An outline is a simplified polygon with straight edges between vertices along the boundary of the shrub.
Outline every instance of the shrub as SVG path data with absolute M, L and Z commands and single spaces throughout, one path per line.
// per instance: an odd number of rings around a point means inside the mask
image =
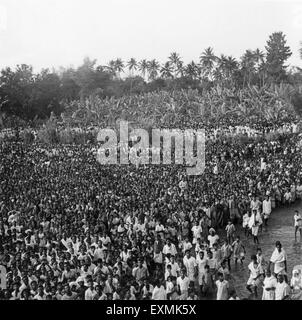
M 38 129 L 37 139 L 44 143 L 54 144 L 59 142 L 59 136 L 57 132 L 57 130 L 54 123 L 52 121 L 48 121 L 45 125 L 44 127 L 39 130 Z
M 60 131 L 58 135 L 59 135 L 59 142 L 63 144 L 73 144 L 74 142 L 74 136 L 71 130 L 70 129 L 69 127 L 68 129 L 67 129 Z
M 29 144 L 33 142 L 35 138 L 34 134 L 29 130 L 26 130 L 21 133 L 21 138 L 24 143 Z

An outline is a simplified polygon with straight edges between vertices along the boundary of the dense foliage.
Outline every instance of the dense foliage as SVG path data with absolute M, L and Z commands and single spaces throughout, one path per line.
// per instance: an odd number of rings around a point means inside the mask
M 127 114 L 131 108 L 138 108 L 131 114 L 137 117 L 149 110 L 149 105 L 155 104 L 160 105 L 160 112 L 140 121 L 151 121 L 155 117 L 172 117 L 176 107 L 180 114 L 218 115 L 238 111 L 247 115 L 259 113 L 266 117 L 276 117 L 281 110 L 288 109 L 288 104 L 292 104 L 297 113 L 301 114 L 301 104 L 302 96 L 300 90 L 302 82 L 302 70 L 298 68 L 288 70 L 286 62 L 292 53 L 286 42 L 285 35 L 280 31 L 269 36 L 264 52 L 258 49 L 246 51 L 239 60 L 229 56 L 216 56 L 212 48 L 206 48 L 198 60 L 185 65 L 179 54 L 173 52 L 166 63 L 160 64 L 156 59 L 138 61 L 133 57 L 126 63 L 120 59 L 112 60 L 105 66 L 97 65 L 96 60 L 85 58 L 83 64 L 77 68 L 60 68 L 60 70 L 43 70 L 39 73 L 34 73 L 32 67 L 25 64 L 18 65 L 14 70 L 8 67 L 2 70 L 0 76 L 0 126 L 14 125 L 13 116 L 27 121 L 48 118 L 52 112 L 59 116 L 63 112 L 67 114 L 72 111 L 74 118 L 89 111 L 89 115 L 98 121 L 105 117 L 109 118 Z M 137 98 L 139 94 L 143 98 Z

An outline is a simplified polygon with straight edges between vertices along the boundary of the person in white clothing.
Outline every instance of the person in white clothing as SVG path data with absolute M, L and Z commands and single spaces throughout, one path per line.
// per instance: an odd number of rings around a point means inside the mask
M 297 240 L 297 233 L 299 230 L 300 235 L 300 239 L 302 239 L 302 217 L 298 210 L 295 210 L 294 220 L 295 234 L 295 240 Z
M 85 292 L 85 300 L 94 300 L 97 295 L 97 291 L 94 289 L 94 285 L 93 281 L 90 281 L 89 283 L 89 287 Z
M 285 250 L 283 249 L 281 244 L 280 241 L 277 241 L 276 243 L 276 247 L 271 257 L 268 268 L 270 269 L 271 264 L 273 263 L 274 265 L 274 270 L 275 276 L 281 274 L 285 276 L 285 280 L 287 281 L 287 275 L 286 277 L 287 271 L 287 256 Z
M 253 209 L 252 212 L 252 214 L 249 220 L 249 228 L 251 229 L 255 244 L 259 244 L 258 235 L 259 228 L 262 222 L 261 219 L 260 213 L 255 209 Z
M 166 256 L 169 254 L 172 255 L 176 255 L 177 253 L 177 251 L 175 245 L 172 243 L 171 243 L 170 239 L 167 239 L 166 244 L 164 245 L 162 253 Z
M 188 290 L 190 286 L 190 280 L 185 274 L 185 270 L 181 270 L 180 273 L 180 277 L 177 278 L 177 284 L 179 292 L 180 295 L 185 299 L 187 298 L 188 294 Z
M 272 207 L 270 198 L 268 197 L 270 196 L 266 196 L 266 197 L 262 204 L 262 208 L 264 219 L 264 225 L 266 226 L 269 224 L 267 223 L 269 218 L 272 211 Z
M 198 281 L 200 288 L 203 284 L 203 278 L 205 274 L 205 266 L 207 265 L 208 261 L 203 251 L 200 251 L 198 256 L 197 257 L 196 261 L 198 272 Z
M 262 300 L 275 300 L 275 292 L 277 285 L 277 280 L 274 275 L 273 276 L 270 270 L 267 270 L 266 272 L 266 276 L 263 283 L 263 291 Z
M 195 281 L 195 277 L 197 274 L 197 268 L 196 259 L 192 256 L 191 255 L 190 250 L 187 250 L 186 253 L 185 257 L 183 259 L 184 266 L 186 267 L 187 275 L 191 282 L 193 282 Z
M 288 284 L 284 281 L 284 276 L 280 274 L 278 276 L 278 282 L 276 286 L 275 296 L 275 300 L 284 300 L 289 297 L 290 292 L 290 288 Z
M 228 300 L 229 296 L 228 292 L 229 288 L 229 283 L 224 278 L 223 273 L 218 273 L 218 280 L 216 281 L 217 291 L 217 295 L 216 299 L 219 300 Z
M 199 224 L 197 220 L 196 220 L 195 224 L 192 228 L 191 230 L 193 234 L 193 244 L 195 244 L 196 245 L 198 241 L 201 237 L 202 232 L 202 228 Z
M 247 287 L 246 285 L 247 290 L 254 294 L 257 299 L 258 294 L 257 289 L 261 281 L 261 276 L 263 273 L 263 271 L 260 263 L 258 263 L 256 254 L 251 256 L 251 261 L 248 267 L 250 274 L 249 278 L 247 282 Z
M 158 279 L 152 293 L 152 300 L 167 300 L 167 295 L 166 291 L 164 287 L 160 282 Z
M 214 243 L 217 243 L 219 241 L 219 237 L 216 233 L 215 229 L 211 228 L 209 231 L 208 239 L 209 243 L 209 247 L 212 248 Z
M 170 259 L 166 258 L 166 271 L 169 264 L 171 267 L 171 275 L 176 278 L 177 278 L 179 274 L 180 268 L 178 264 L 175 260 L 175 256 L 171 254 Z

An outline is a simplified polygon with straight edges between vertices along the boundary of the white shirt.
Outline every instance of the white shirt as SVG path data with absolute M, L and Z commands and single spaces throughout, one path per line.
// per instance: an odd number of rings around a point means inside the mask
M 171 243 L 169 247 L 166 243 L 166 245 L 164 245 L 163 250 L 163 254 L 167 255 L 168 254 L 174 255 L 174 257 L 177 253 L 177 251 L 175 245 Z
M 155 287 L 152 294 L 152 300 L 167 300 L 167 296 L 165 288 L 162 285 L 159 289 L 156 285 Z
M 89 287 L 85 292 L 85 300 L 94 300 L 94 299 L 97 294 L 98 293 L 94 290 L 91 290 Z
M 282 300 L 285 296 L 289 295 L 290 291 L 289 289 L 290 289 L 288 285 L 287 285 L 284 280 L 283 283 L 279 283 L 278 281 L 275 292 L 275 300 Z
M 302 218 L 301 214 L 295 214 L 294 217 L 294 226 L 297 227 L 302 225 Z
M 171 273 L 173 277 L 177 277 L 177 273 L 180 269 L 178 263 L 174 262 L 175 263 L 168 262 L 166 265 L 166 269 L 169 264 L 171 267 Z
M 183 279 L 180 277 L 177 278 L 177 285 L 179 286 L 181 293 L 182 294 L 187 293 L 189 288 L 190 283 L 190 279 L 189 278 L 185 276 Z
M 216 281 L 217 291 L 217 300 L 228 300 L 228 291 L 229 285 L 228 281 L 224 280 L 222 282 L 219 280 Z
M 271 202 L 270 200 L 264 200 L 263 203 L 263 212 L 264 214 L 268 214 L 268 216 L 271 212 L 272 211 Z
M 184 266 L 186 267 L 188 278 L 189 276 L 190 281 L 194 281 L 195 268 L 197 267 L 196 260 L 195 258 L 191 256 L 189 259 L 185 256 L 183 259 Z
M 209 248 L 212 248 L 214 243 L 216 243 L 219 239 L 219 237 L 216 233 L 214 236 L 210 235 L 208 235 L 208 241 L 210 242 L 209 246 L 211 247 Z
M 199 226 L 193 226 L 191 230 L 193 232 L 193 236 L 196 243 L 196 239 L 201 238 L 202 228 L 202 227 L 198 225 Z

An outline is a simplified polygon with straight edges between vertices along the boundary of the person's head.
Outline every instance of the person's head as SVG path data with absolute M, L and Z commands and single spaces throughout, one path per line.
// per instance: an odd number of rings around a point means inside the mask
M 21 296 L 24 300 L 28 300 L 30 295 L 30 291 L 28 289 L 24 289 L 21 294 Z
M 280 241 L 276 241 L 276 244 L 275 245 L 278 251 L 280 252 L 282 248 L 282 245 Z
M 200 259 L 202 260 L 204 257 L 204 252 L 202 251 L 200 251 L 199 254 Z
M 39 295 L 43 295 L 44 294 L 44 290 L 42 285 L 41 284 L 38 288 L 38 293 Z
M 284 276 L 280 274 L 279 274 L 277 278 L 279 283 L 283 283 L 284 279 Z
M 296 269 L 294 270 L 293 271 L 293 277 L 295 278 L 299 278 L 300 276 L 300 271 Z
M 224 277 L 223 273 L 219 272 L 218 275 L 218 279 L 221 283 L 224 279 Z
M 36 281 L 34 280 L 33 280 L 30 285 L 31 289 L 34 291 L 36 291 L 38 286 Z
M 267 269 L 265 272 L 266 277 L 269 277 L 267 278 L 271 277 L 272 274 L 270 269 Z
M 142 260 L 140 259 L 138 259 L 138 267 L 141 268 L 142 266 Z
M 251 257 L 251 261 L 254 263 L 257 263 L 257 256 L 256 255 L 252 255 Z
M 183 279 L 185 276 L 186 272 L 184 268 L 183 267 L 180 271 L 180 275 Z
M 189 258 L 190 258 L 191 253 L 190 250 L 186 250 L 186 257 Z

